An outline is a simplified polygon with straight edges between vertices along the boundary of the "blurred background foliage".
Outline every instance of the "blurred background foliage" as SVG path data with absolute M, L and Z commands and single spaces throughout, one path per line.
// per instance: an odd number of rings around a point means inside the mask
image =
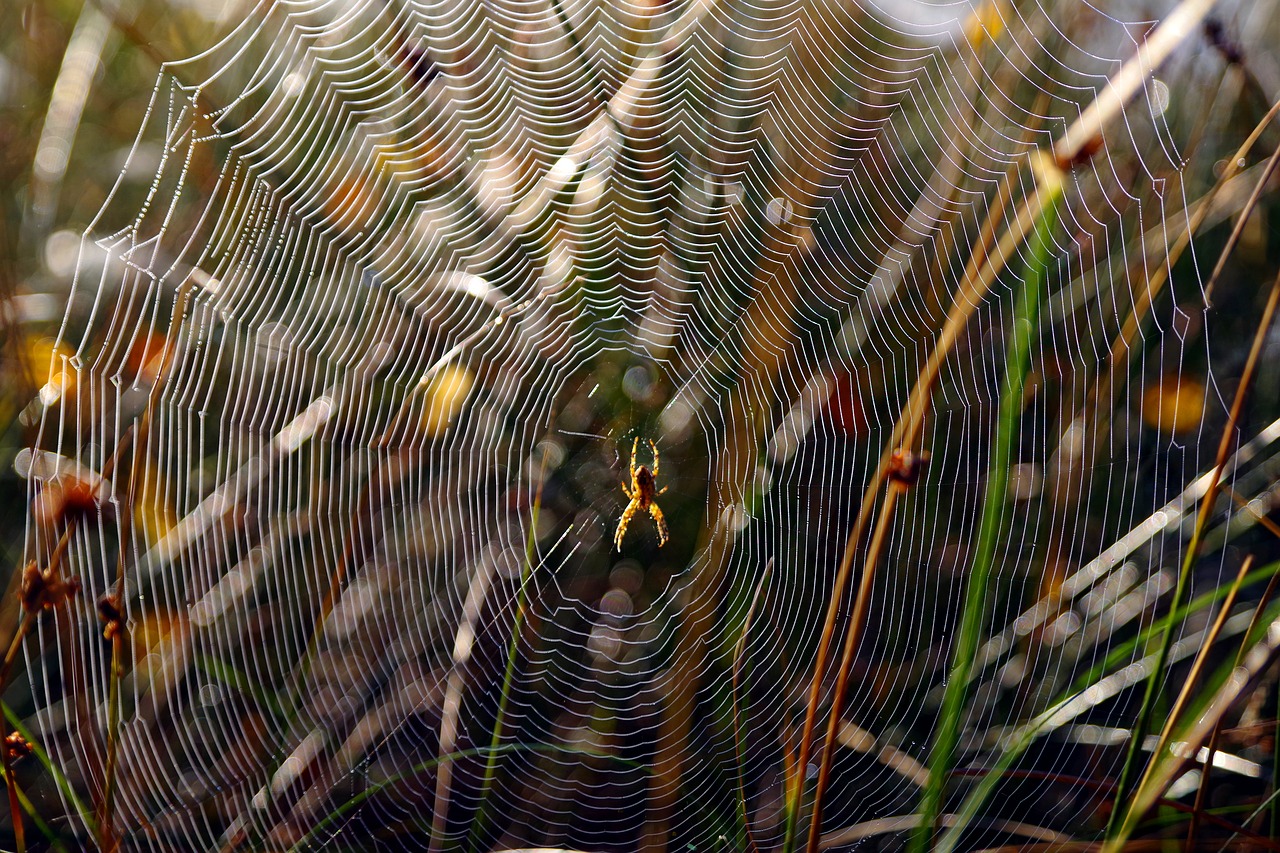
M 15 480 L 13 461 L 18 448 L 31 445 L 38 414 L 29 404 L 53 377 L 45 376 L 68 297 L 83 234 L 115 188 L 125 208 L 139 208 L 155 175 L 161 141 L 147 138 L 133 151 L 163 62 L 191 55 L 211 45 L 248 6 L 244 2 L 126 2 L 102 4 L 43 0 L 4 4 L 0 34 L 0 186 L 4 187 L 2 203 L 5 368 L 0 377 L 5 392 L 0 408 L 4 426 L 4 505 L 16 511 L 3 513 L 4 543 L 13 564 L 20 558 L 26 488 Z
M 83 304 L 66 311 L 83 235 L 110 196 L 117 221 L 96 223 L 97 233 L 112 233 L 145 205 L 163 153 L 155 126 L 145 124 L 163 63 L 198 54 L 244 18 L 274 4 L 126 1 L 104 4 L 47 1 L 6 3 L 0 34 L 0 211 L 4 353 L 0 379 L 0 545 L 13 572 L 0 608 L 0 636 L 12 636 L 21 617 L 16 592 L 27 537 L 43 511 L 14 465 L 48 406 L 73 392 L 74 376 L 57 371 L 53 342 L 64 319 L 78 333 L 86 318 Z M 1273 228 L 1273 179 L 1239 240 L 1209 313 L 1201 291 L 1208 269 L 1226 244 L 1248 188 L 1215 217 L 1174 271 L 1174 288 L 1153 313 L 1159 332 L 1135 345 L 1133 365 L 1120 365 L 1117 398 L 1104 401 L 1115 432 L 1097 486 L 1062 500 L 1058 517 L 1037 502 L 1053 479 L 1051 451 L 1106 355 L 1077 349 L 1083 340 L 1099 346 L 1123 322 L 1101 310 L 1072 311 L 1070 278 L 1086 271 L 1068 264 L 1043 354 L 1032 366 L 1026 423 L 1012 474 L 1013 515 L 1027 539 L 1066 537 L 1071 557 L 1099 553 L 1125 532 L 1133 514 L 1175 497 L 1211 461 L 1280 252 Z M 757 662 L 758 693 L 799 703 L 806 686 L 790 658 L 807 660 L 816 641 L 814 625 L 786 618 L 824 599 L 864 482 L 859 478 L 816 486 L 795 473 L 814 460 L 867 477 L 949 304 L 947 291 L 923 287 L 893 318 L 905 336 L 833 373 L 816 409 L 834 428 L 763 478 L 769 459 L 750 460 L 741 501 L 748 515 L 777 521 L 770 535 L 813 561 L 813 572 L 771 600 L 779 657 Z M 890 566 L 872 607 L 870 642 L 858 663 L 859 723 L 921 760 L 934 723 L 930 714 L 902 720 L 901 690 L 935 710 L 963 579 L 970 562 L 970 518 L 953 518 L 955 505 L 977 513 L 984 456 L 955 445 L 928 475 L 937 486 L 902 510 L 902 559 Z M 1116 172 L 1083 189 L 1077 208 L 1151 198 L 1152 186 L 1168 179 L 1184 201 L 1203 198 L 1236 148 L 1280 93 L 1275 52 L 1251 49 L 1276 29 L 1243 34 L 1213 22 L 1237 20 L 1230 5 L 1192 40 L 1201 60 L 1179 57 L 1173 93 L 1164 82 L 1162 117 L 1135 132 L 1145 146 L 1173 135 L 1192 164 L 1184 171 L 1147 175 L 1145 155 L 1120 145 L 1105 161 Z M 690 439 L 665 455 L 673 545 L 659 555 L 646 543 L 648 571 L 599 559 L 565 578 L 564 602 L 599 604 L 615 589 L 627 590 L 627 608 L 646 611 L 691 558 L 707 509 L 712 449 Z M 787 307 L 834 331 L 845 318 L 835 306 L 842 272 L 873 267 L 905 217 L 893 200 L 870 201 L 852 189 L 838 191 L 806 236 L 828 263 Z M 607 353 L 588 364 L 569 386 L 558 425 L 566 432 L 626 438 L 651 433 L 669 378 Z M 552 539 L 584 514 L 593 530 L 617 516 L 618 449 L 571 438 L 540 449 L 552 459 L 541 538 Z M 940 431 L 986 430 L 992 423 L 1006 316 L 980 311 L 959 343 L 935 398 Z M 874 813 L 910 811 L 916 794 L 876 786 L 888 773 L 869 758 L 871 749 L 849 749 L 833 792 L 832 825 L 853 823 Z M 1101 652 L 1132 636 L 1131 625 L 1073 649 L 1076 667 L 1013 686 L 994 680 L 974 703 L 1004 720 L 1038 709 Z M 1083 837 L 1100 837 L 1107 818 L 1105 798 L 1066 787 L 1049 807 L 1014 786 L 1001 806 L 1019 820 L 1059 808 Z M 1267 525 L 1250 525 L 1244 534 L 1220 532 L 1199 591 L 1221 589 L 1248 553 L 1262 566 L 1280 555 Z M 1032 600 L 1056 594 L 1069 568 L 1040 553 L 1045 564 L 1020 565 L 991 612 L 1010 617 Z M 1182 214 L 1181 201 L 1151 216 L 1133 216 L 1122 235 L 1071 233 L 1069 239 L 1102 247 L 1091 259 L 1126 283 L 1143 273 L 1109 257 L 1109 238 L 1131 247 Z M 1251 437 L 1280 414 L 1280 335 L 1270 334 L 1240 434 Z M 430 438 L 442 433 L 475 383 L 495 380 L 458 367 L 435 376 L 420 426 Z M 1031 762 L 1072 776 L 1116 763 L 1115 748 L 1077 736 L 1045 745 Z M 1274 745 L 1274 676 L 1254 696 L 1238 750 L 1263 767 Z M 927 175 L 945 138 L 931 136 L 867 158 L 867 178 L 890 185 L 898 163 L 921 164 Z M 339 229 L 353 229 L 368 214 L 359 177 L 327 194 L 324 215 Z M 723 748 L 728 736 L 723 666 L 702 699 L 708 740 Z M 722 594 L 720 615 L 740 627 L 763 566 L 751 565 Z M 149 541 L 159 540 L 179 520 L 177 508 L 144 493 L 136 521 Z M 159 644 L 183 614 L 144 611 L 134 629 L 140 655 Z M 511 786 L 529 806 L 559 796 L 549 770 Z M 17 672 L 3 695 L 21 719 L 36 711 L 29 674 Z M 631 211 L 636 256 L 646 256 L 662 208 Z M 51 774 L 32 773 L 27 794 L 51 816 L 61 809 Z M 228 143 L 214 139 L 207 158 L 192 163 L 191 187 L 209 187 Z M 1233 796 L 1253 804 L 1267 795 L 1264 780 L 1233 780 L 1219 797 L 1228 816 Z M 133 343 L 126 362 L 143 377 L 167 342 L 143 338 Z M 590 615 L 576 615 L 564 625 L 544 626 L 549 642 L 591 632 Z M 669 654 L 679 629 L 665 625 L 633 642 Z M 965 254 L 923 261 L 940 280 L 955 282 Z M 495 682 L 505 648 L 499 632 L 481 653 Z M 778 785 L 761 757 L 752 777 L 777 807 Z M 611 95 L 622 83 L 621 60 L 601 67 L 601 91 Z M 531 162 L 508 163 L 515 189 L 526 188 L 537 170 Z M 802 370 L 822 360 L 816 337 L 796 345 Z M 1247 500 L 1271 495 L 1277 475 L 1268 469 L 1251 484 Z M 615 802 L 643 811 L 643 790 L 619 784 Z M 733 816 L 726 797 L 713 818 L 680 837 L 693 838 Z M 189 221 L 202 200 L 197 193 L 180 198 L 176 221 Z M 967 749 L 993 749 L 1002 733 L 994 723 L 985 731 Z M 1133 20 L 1155 20 L 1162 11 L 1131 3 L 1123 11 Z M 654 701 L 651 693 L 619 691 L 618 708 Z M 233 66 L 218 84 L 233 93 L 248 72 Z M 789 398 L 755 417 L 775 425 L 788 411 Z M 1045 39 L 1076 62 L 1089 49 Z M 736 635 L 726 629 L 716 654 L 728 661 Z M 762 220 L 770 213 L 768 198 L 747 199 Z M 634 180 L 643 184 L 644 147 L 637 146 Z M 774 481 L 808 484 L 791 492 L 769 489 Z M 479 719 L 494 715 L 485 696 L 476 699 Z M 1271 151 L 1280 135 L 1268 127 L 1261 147 Z M 628 849 L 620 829 L 604 846 Z M 567 842 L 588 834 L 571 827 L 558 836 Z M 646 740 L 628 759 L 651 759 Z M 552 708 L 561 696 L 524 697 Z M 775 759 L 786 750 L 774 743 L 760 753 Z M 510 502 L 525 512 L 530 497 L 512 495 Z M 723 794 L 729 785 L 717 777 L 705 784 Z M 1028 646 L 1055 641 L 1038 634 L 1024 639 Z M 515 829 L 501 839 L 534 843 Z M 546 666 L 570 670 L 568 654 Z M 382 224 L 397 222 L 402 210 L 389 209 Z M 1253 601 L 1266 579 L 1253 578 Z M 408 75 L 429 73 L 410 61 Z M 1059 103 L 1053 117 L 1071 116 Z
M 0 342 L 0 542 L 6 570 L 6 592 L 0 600 L 0 622 L 11 634 L 21 618 L 18 592 L 28 523 L 42 512 L 14 464 L 21 449 L 32 447 L 44 404 L 73 391 L 74 378 L 56 368 L 55 341 L 66 313 L 82 237 L 113 191 L 128 209 L 141 206 L 154 176 L 162 141 L 138 137 L 163 62 L 191 55 L 213 44 L 249 5 L 241 2 L 151 2 L 91 3 L 38 0 L 6 3 L 0 9 L 0 305 Z M 56 827 L 61 808 L 53 776 L 42 772 L 31 778 L 30 798 Z M 19 671 L 6 687 L 4 700 L 22 718 L 33 712 L 30 675 Z M 141 625 L 142 649 L 154 644 L 145 634 L 160 628 Z M 4 846 L 11 850 L 15 841 L 10 833 Z

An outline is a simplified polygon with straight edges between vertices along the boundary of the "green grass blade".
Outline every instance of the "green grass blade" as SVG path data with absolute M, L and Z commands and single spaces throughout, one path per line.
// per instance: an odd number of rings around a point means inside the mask
M 7 703 L 0 702 L 5 717 L 13 727 L 30 744 L 33 753 L 39 762 L 52 776 L 61 793 L 85 822 L 92 838 L 98 838 L 97 824 L 94 814 L 94 810 L 79 797 L 74 788 L 58 766 L 52 762 L 49 756 L 31 732 Z
M 492 731 L 490 744 L 480 788 L 476 814 L 471 824 L 469 835 L 468 848 L 475 851 L 483 838 L 487 822 L 488 797 L 496 776 L 498 756 L 502 753 L 499 749 L 504 733 L 506 715 L 514 679 L 518 649 L 527 607 L 528 585 L 533 573 L 534 559 L 537 538 L 536 534 L 542 498 L 540 485 L 532 505 L 531 522 L 527 538 L 524 564 L 517 596 L 516 609 L 508 646 L 499 704 Z M 546 461 L 544 453 L 543 470 L 544 478 Z
M 496 747 L 477 747 L 436 756 L 413 766 L 404 772 L 393 775 L 365 789 L 342 803 L 313 825 L 307 833 L 290 849 L 295 852 L 306 849 L 307 845 L 327 828 L 335 824 L 372 797 L 400 782 L 434 769 L 444 763 L 460 761 L 471 757 L 500 755 L 510 753 L 544 753 L 596 760 L 604 759 L 618 764 L 630 770 L 637 770 L 647 774 L 651 772 L 646 764 L 619 756 L 585 749 L 578 749 L 552 744 L 531 744 L 513 743 Z
M 910 842 L 913 853 L 924 853 L 932 843 L 935 825 L 943 803 L 947 778 L 954 762 L 972 670 L 988 608 L 989 584 L 999 540 L 1005 527 L 1009 477 L 1024 401 L 1024 390 L 1036 338 L 1048 264 L 1053 249 L 1052 236 L 1057 225 L 1061 186 L 1046 180 L 1039 190 L 1046 195 L 1027 245 L 1028 263 L 1017 295 L 1012 328 L 1010 332 L 1005 373 L 974 562 L 968 581 L 958 636 L 932 751 L 929 781 L 922 798 L 921 821 Z
M 1154 621 L 1135 636 L 1112 647 L 1103 660 L 1078 677 L 1068 691 L 1073 694 L 1080 692 L 1122 663 L 1127 663 L 1133 659 L 1135 649 L 1146 647 L 1154 637 L 1160 636 L 1173 624 L 1180 624 L 1187 616 L 1200 611 L 1225 598 L 1230 590 L 1230 586 L 1218 586 L 1208 592 L 1201 594 L 1185 605 Z M 1245 578 L 1242 587 L 1246 587 L 1263 580 L 1267 580 L 1280 569 L 1280 561 L 1250 572 Z
M 977 816 L 994 791 L 996 786 L 1036 739 L 1054 731 L 1061 724 L 1054 721 L 1062 710 L 1094 682 L 1076 687 L 1059 697 L 1055 704 L 1021 727 L 1006 740 L 995 763 L 969 793 L 956 814 L 956 821 L 943 836 L 934 853 L 953 853 L 961 835 Z M 1199 597 L 1178 615 L 1183 616 L 1225 596 L 1227 590 L 1221 589 Z M 1280 617 L 1280 603 L 1273 603 L 1268 609 L 1261 624 L 1267 624 Z M 1262 574 L 1280 569 L 1280 563 L 1276 563 L 1246 575 L 1246 584 Z M 1260 634 L 1255 630 L 1245 643 L 1257 642 Z M 1159 630 L 1159 625 L 1154 625 L 1149 629 L 1148 636 Z M 1129 664 L 1127 656 L 1123 663 Z M 1098 676 L 1106 674 L 1104 669 Z

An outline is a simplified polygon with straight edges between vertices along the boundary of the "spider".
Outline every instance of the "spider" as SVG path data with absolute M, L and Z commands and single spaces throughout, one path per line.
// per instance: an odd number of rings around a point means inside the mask
M 653 471 L 643 465 L 636 467 L 636 455 L 639 438 L 634 439 L 631 455 L 630 474 L 631 484 L 629 489 L 626 483 L 621 483 L 623 492 L 630 500 L 620 519 L 614 539 L 615 547 L 620 551 L 624 536 L 630 522 L 636 513 L 647 510 L 656 524 L 660 547 L 668 541 L 668 530 L 663 514 L 654 499 L 667 491 L 667 486 L 656 492 L 656 478 L 659 472 L 659 455 L 653 440 L 648 441 L 653 457 Z

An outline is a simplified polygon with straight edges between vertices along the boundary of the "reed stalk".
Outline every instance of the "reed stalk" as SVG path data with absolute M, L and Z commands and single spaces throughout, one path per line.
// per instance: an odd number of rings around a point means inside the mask
M 929 780 L 922 799 L 920 823 L 912 839 L 911 850 L 921 853 L 931 847 L 936 820 L 943 804 L 946 782 L 953 765 L 963 723 L 974 662 L 992 598 L 991 579 L 997 551 L 1007 524 L 1008 483 L 1025 397 L 1025 383 L 1031 366 L 1032 350 L 1038 339 L 1039 321 L 1062 191 L 1059 175 L 1047 171 L 1040 176 L 1039 194 L 1042 198 L 1036 224 L 1027 245 L 1028 262 L 1018 292 L 1006 358 L 1006 369 L 987 477 L 987 484 L 974 559 L 967 581 L 963 609 L 931 756 Z
M 534 571 L 534 556 L 537 544 L 537 531 L 546 474 L 548 452 L 544 449 L 538 486 L 533 500 L 529 531 L 526 538 L 525 555 L 516 602 L 516 609 L 508 646 L 497 712 L 491 733 L 490 744 L 479 791 L 476 815 L 470 825 L 468 848 L 475 853 L 479 852 L 488 820 L 488 798 L 496 777 L 499 749 L 503 740 L 507 711 L 514 682 L 518 650 L 528 606 L 528 586 Z
M 1199 825 L 1205 812 L 1206 795 L 1210 787 L 1209 783 L 1222 727 L 1219 719 L 1210 737 L 1205 757 L 1201 767 L 1201 779 L 1197 789 L 1187 835 L 1186 849 L 1193 851 L 1196 847 Z M 1280 573 L 1272 572 L 1267 586 L 1259 600 L 1249 627 L 1245 631 L 1235 659 L 1235 666 L 1240 666 L 1248 649 L 1247 640 L 1254 635 L 1257 623 L 1270 602 L 1280 580 Z M 1236 593 L 1247 581 L 1247 576 L 1231 587 L 1232 602 Z M 1251 554 L 1242 568 L 1242 575 L 1247 574 L 1248 567 L 1254 561 Z M 1229 604 L 1223 606 L 1223 613 L 1230 611 L 1231 607 Z
M 1280 273 L 1274 279 L 1219 443 L 1216 460 L 1179 572 L 1170 607 L 1174 611 L 1182 606 L 1189 589 L 1191 572 L 1197 561 L 1208 521 L 1214 512 L 1227 459 L 1236 437 L 1237 428 L 1256 369 L 1260 354 L 1280 296 Z M 1142 702 L 1115 791 L 1113 808 L 1107 829 L 1108 844 L 1117 836 L 1126 835 L 1136 817 L 1130 815 L 1129 786 L 1138 764 L 1142 744 L 1150 727 L 1156 703 L 1157 687 L 1164 682 L 1165 670 L 1173 640 L 1173 626 L 1170 622 L 1162 633 L 1156 664 L 1148 675 Z

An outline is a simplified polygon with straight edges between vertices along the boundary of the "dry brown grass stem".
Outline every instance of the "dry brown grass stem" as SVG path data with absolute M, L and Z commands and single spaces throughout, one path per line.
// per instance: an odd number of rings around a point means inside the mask
M 1280 297 L 1280 272 L 1272 282 L 1267 302 L 1257 328 L 1219 444 L 1214 466 L 1209 473 L 1209 480 L 1183 561 L 1171 606 L 1174 611 L 1181 606 L 1190 571 L 1197 560 L 1205 531 L 1216 506 L 1219 489 L 1231 448 L 1236 441 L 1237 427 L 1255 374 L 1258 361 Z M 1144 810 L 1158 797 L 1158 792 L 1152 793 L 1154 774 L 1163 749 L 1157 749 L 1130 801 L 1126 781 L 1137 760 L 1137 745 L 1145 736 L 1152 710 L 1156 680 L 1162 676 L 1172 641 L 1172 629 L 1167 628 L 1153 669 L 1126 760 L 1116 792 L 1116 803 L 1128 803 L 1122 824 L 1115 824 L 1119 814 L 1113 814 L 1113 825 L 1118 826 L 1120 845 Z M 1177 714 L 1171 713 L 1166 732 Z M 1108 843 L 1113 846 L 1118 842 L 1113 836 Z
M 972 252 L 947 319 L 924 367 L 920 371 L 907 403 L 884 448 L 876 470 L 864 492 L 858 516 L 848 538 L 833 587 L 815 661 L 806 715 L 787 792 L 787 808 L 797 814 L 803 797 L 804 770 L 810 755 L 824 678 L 843 598 L 862 539 L 886 482 L 895 451 L 912 451 L 916 446 L 937 378 L 950 352 L 995 279 L 1038 218 L 1043 201 L 1041 192 L 1021 204 L 993 252 L 990 248 L 999 229 L 1004 225 L 1004 214 L 1012 198 L 1013 172 L 1009 173 L 1001 183 Z M 869 605 L 878 554 L 869 550 L 846 636 L 843 660 L 851 662 L 861 638 Z M 902 490 L 893 486 L 885 491 L 883 515 L 889 515 Z M 837 692 L 833 697 L 832 720 L 839 719 L 842 696 Z M 1054 168 L 1043 163 L 1036 168 L 1043 171 Z
M 1222 722 L 1220 718 L 1214 726 L 1209 741 L 1205 758 L 1201 768 L 1201 778 L 1197 789 L 1189 824 L 1185 848 L 1189 850 L 1195 849 L 1199 827 L 1204 810 L 1207 793 L 1215 756 L 1222 729 Z M 1270 602 L 1280 580 L 1280 571 L 1273 574 L 1256 606 L 1250 623 L 1244 632 L 1235 660 L 1235 666 L 1239 667 L 1246 653 L 1248 638 L 1253 635 L 1259 620 Z M 1252 555 L 1247 558 L 1245 572 L 1252 561 Z M 1229 607 L 1224 605 L 1223 612 L 1229 611 Z
M 16 785 L 11 769 L 8 751 L 5 741 L 11 732 L 11 725 L 6 721 L 0 724 L 0 763 L 3 767 L 17 849 L 25 850 L 24 826 L 18 804 Z M 0 691 L 6 686 L 24 639 L 35 624 L 40 612 L 39 608 L 25 610 L 12 638 L 0 669 Z M 79 515 L 65 517 L 65 524 L 45 569 L 52 578 L 61 578 L 62 564 L 79 521 Z M 111 455 L 105 462 L 99 476 L 103 482 L 109 481 L 121 456 L 132 449 L 136 443 L 134 428 L 130 427 L 124 433 Z M 119 847 L 110 824 L 104 826 L 99 824 L 99 845 L 105 850 L 114 850 Z M 121 515 L 127 515 L 132 505 L 127 501 Z M 58 603 L 69 605 L 69 597 Z
M 1108 399 L 1118 381 L 1123 381 L 1128 373 L 1123 369 L 1134 349 L 1133 345 L 1157 296 L 1162 292 L 1172 270 L 1213 210 L 1214 200 L 1222 189 L 1241 171 L 1241 165 L 1263 132 L 1280 112 L 1279 100 L 1270 109 L 1238 149 L 1212 188 L 1196 206 L 1195 212 L 1168 250 L 1166 262 L 1157 266 L 1141 290 L 1133 294 L 1133 308 L 1112 344 L 1107 366 L 1095 383 L 1074 423 L 1096 421 L 1091 446 L 1095 449 L 1101 446 L 1109 423 L 1102 401 Z M 1266 184 L 1265 175 L 1258 185 Z
M 1055 144 L 1054 153 L 1059 165 L 1066 168 L 1097 150 L 1106 127 L 1120 114 L 1131 99 L 1142 89 L 1148 78 L 1183 41 L 1198 29 L 1201 22 L 1215 4 L 1215 0 L 1184 0 L 1156 28 L 1120 70 Z
M 739 801 L 742 811 L 741 817 L 748 845 L 748 853 L 758 853 L 759 849 L 752 829 L 744 775 L 742 771 L 746 765 L 742 751 L 742 733 L 739 697 L 743 668 L 751 627 L 760 598 L 772 574 L 774 562 L 771 558 L 767 564 L 758 584 L 744 619 L 740 635 L 735 645 L 732 668 L 731 691 L 732 720 L 734 735 L 735 756 L 738 768 L 737 780 Z
M 119 849 L 119 841 L 114 831 L 113 803 L 119 762 L 120 682 L 123 675 L 125 638 L 123 625 L 117 624 L 109 635 L 112 644 L 108 691 L 109 698 L 104 793 L 98 807 L 98 824 L 102 848 L 110 853 Z M 119 606 L 123 608 L 126 564 L 139 479 L 148 475 L 140 471 L 144 453 L 134 452 L 131 459 L 130 474 L 126 500 L 118 522 L 118 538 L 120 543 L 114 593 L 119 599 Z M 138 434 L 135 445 L 145 447 L 157 392 L 163 383 L 157 378 L 144 413 L 137 427 Z
M 892 482 L 885 497 L 885 506 L 868 550 L 867 567 L 860 580 L 849 628 L 839 667 L 815 789 L 808 836 L 807 848 L 811 853 L 819 847 L 824 793 L 829 782 L 836 744 L 841 742 L 840 734 L 848 724 L 843 721 L 841 708 L 858 643 L 864 630 L 875 574 L 873 568 L 877 563 L 897 500 L 906 489 L 900 483 Z M 978 237 L 972 247 L 966 274 L 971 273 L 987 261 L 991 245 L 1000 227 L 1012 193 L 1012 182 L 1010 174 L 1001 184 Z M 817 692 L 811 694 L 801 746 L 806 762 L 816 716 Z M 843 560 L 833 592 L 829 620 L 843 597 L 843 591 L 848 584 L 846 564 Z M 934 257 L 935 272 L 941 277 L 943 260 L 955 238 L 953 229 L 943 229 L 942 247 Z M 831 636 L 825 626 L 819 656 L 823 662 L 821 667 L 815 667 L 815 687 L 819 682 L 816 675 L 825 668 Z M 846 557 L 851 557 L 861 538 L 861 530 L 856 527 L 846 547 Z M 890 439 L 881 462 L 882 469 L 898 446 L 898 439 Z M 864 510 L 869 509 L 865 498 L 877 494 L 883 480 L 875 479 L 864 496 Z M 1047 95 L 1042 94 L 1031 112 L 1032 116 L 1044 113 Z M 794 794 L 797 807 L 803 792 L 796 790 Z M 951 158 L 952 151 L 942 161 L 942 169 Z M 922 778 L 927 780 L 927 770 L 921 767 Z M 902 446 L 909 449 L 914 442 L 905 442 Z M 952 190 L 957 193 L 961 187 L 957 182 Z M 1027 130 L 1028 137 L 1039 122 Z M 965 136 L 960 133 L 957 143 Z
M 842 719 L 842 704 L 858 643 L 864 630 L 875 573 L 872 568 L 883 548 L 898 499 L 908 488 L 896 480 L 890 480 L 884 506 L 878 518 L 868 549 L 868 555 L 855 600 L 855 606 L 839 666 L 815 788 L 809 827 L 807 846 L 809 853 L 816 853 L 819 846 L 823 799 L 828 782 Z
M 1160 756 L 1168 746 L 1173 728 L 1179 721 L 1193 690 L 1198 682 L 1210 650 L 1215 645 L 1223 627 L 1232 610 L 1244 579 L 1253 565 L 1253 558 L 1251 554 L 1243 562 L 1223 604 L 1205 637 L 1200 649 L 1195 658 L 1158 738 L 1156 746 L 1152 751 L 1153 756 Z M 1142 790 L 1149 782 L 1156 763 L 1153 759 L 1138 786 L 1138 790 Z
M 814 243 L 810 227 L 821 199 L 840 174 L 832 165 L 840 142 L 838 125 L 833 117 L 817 127 L 806 121 L 810 133 L 803 156 L 781 168 L 768 194 L 790 200 L 795 215 L 767 226 L 761 260 L 754 276 L 759 290 L 741 319 L 745 345 L 738 366 L 738 389 L 770 388 L 794 345 L 794 317 L 803 274 Z M 734 544 L 734 533 L 718 513 L 707 516 L 696 550 L 703 556 L 694 571 L 670 666 L 664 678 L 666 689 L 649 792 L 649 811 L 640 848 L 648 853 L 665 851 L 688 745 L 693 710 L 705 666 L 706 644 L 718 616 L 719 594 Z M 796 103 L 822 102 L 822 65 L 828 61 L 829 45 L 838 42 L 840 33 L 847 32 L 858 9 L 823 8 L 821 15 L 799 18 L 788 49 L 794 60 L 791 73 L 772 81 L 776 88 L 797 87 L 789 99 Z M 728 405 L 721 451 L 715 461 L 715 482 L 731 484 L 749 483 L 764 423 L 738 390 Z M 727 493 L 725 504 L 739 504 L 741 495 Z
M 1252 501 L 1248 500 L 1237 491 L 1225 483 L 1222 489 L 1240 509 L 1248 512 L 1259 525 L 1276 537 L 1280 539 L 1280 526 L 1268 516 L 1263 514 L 1253 505 Z
M 162 352 L 159 364 L 141 416 L 125 433 L 104 469 L 102 477 L 109 477 L 125 451 L 131 449 L 129 479 L 124 503 L 119 513 L 117 536 L 119 543 L 115 580 L 114 605 L 123 615 L 125 603 L 127 557 L 132 551 L 130 547 L 137 496 L 141 479 L 151 474 L 143 470 L 154 414 L 174 362 L 171 347 L 166 347 Z M 109 853 L 119 850 L 120 840 L 114 829 L 114 798 L 119 767 L 120 683 L 124 673 L 126 630 L 122 622 L 116 622 L 107 633 L 112 644 L 110 668 L 108 675 L 108 718 L 103 793 L 97 809 L 100 846 Z M 167 338 L 172 341 L 182 317 L 186 316 L 194 290 L 194 284 L 189 280 L 178 289 Z
M 1280 113 L 1280 101 L 1277 101 L 1260 120 L 1227 163 L 1220 177 L 1210 189 L 1189 207 L 1189 214 L 1178 230 L 1179 237 L 1169 247 L 1166 262 L 1156 267 L 1142 290 L 1133 294 L 1134 307 L 1112 345 L 1106 370 L 1101 371 L 1085 398 L 1085 402 L 1069 422 L 1076 424 L 1095 423 L 1086 452 L 1091 458 L 1101 445 L 1109 423 L 1107 413 L 1100 408 L 1100 401 L 1109 397 L 1116 381 L 1124 381 L 1127 375 L 1123 368 L 1147 313 L 1168 278 L 1170 271 L 1203 225 L 1214 223 L 1219 213 L 1216 202 L 1220 196 L 1243 171 L 1242 163 L 1262 135 Z M 1042 627 L 1057 611 L 1056 606 L 1045 606 L 1049 599 L 1044 598 L 1023 616 L 1035 615 L 1029 627 Z M 1049 492 L 1058 501 L 1071 500 L 1071 490 L 1059 488 Z M 1260 523 L 1280 537 L 1280 527 L 1268 519 L 1260 518 Z M 1050 535 L 1059 540 L 1066 534 L 1055 526 Z M 1157 239 L 1161 233 L 1153 229 L 1143 240 Z M 1092 466 L 1092 461 L 1080 461 L 1078 471 Z M 1051 543 L 1048 552 L 1053 553 L 1057 548 Z M 1243 506 L 1245 502 L 1237 496 L 1235 500 Z M 1112 564 L 1117 567 L 1123 564 L 1123 559 Z M 1238 208 L 1232 206 L 1236 212 L 1243 209 L 1242 202 Z M 1091 586 L 1100 576 L 1086 583 Z M 1070 515 L 1060 513 L 1061 519 Z M 1195 482 L 1207 481 L 1202 477 Z
M 1207 304 L 1212 305 L 1212 294 L 1228 261 L 1240 239 L 1253 211 L 1280 163 L 1280 147 L 1277 147 L 1268 160 L 1265 168 L 1244 207 L 1240 212 L 1230 235 L 1220 254 L 1216 265 L 1205 288 L 1205 300 Z
M 17 783 L 13 773 L 7 739 L 10 727 L 7 721 L 0 728 L 0 755 L 5 779 L 8 801 L 16 848 L 20 853 L 25 850 L 25 832 L 17 788 Z M 34 623 L 36 612 L 26 610 L 15 633 L 0 669 L 0 686 L 5 685 L 23 639 Z
M 1195 714 L 1184 720 L 1184 727 L 1177 735 L 1179 739 L 1177 752 L 1155 757 L 1158 767 L 1152 774 L 1150 783 L 1140 787 L 1134 793 L 1125 820 L 1119 832 L 1109 835 L 1102 849 L 1106 853 L 1121 853 L 1132 848 L 1130 837 L 1140 818 L 1156 805 L 1167 803 L 1159 794 L 1179 775 L 1208 738 L 1211 731 L 1232 707 L 1259 684 L 1280 653 L 1280 644 L 1277 640 L 1278 622 L 1273 622 L 1247 654 L 1242 664 L 1228 672 L 1222 685 L 1213 692 Z M 1270 838 L 1253 833 L 1248 836 L 1254 847 L 1273 850 L 1280 849 L 1280 844 Z M 1247 833 L 1244 827 L 1234 826 L 1232 840 Z M 1183 805 L 1180 810 L 1189 811 L 1191 807 Z M 1207 814 L 1203 816 L 1207 820 L 1213 815 Z

